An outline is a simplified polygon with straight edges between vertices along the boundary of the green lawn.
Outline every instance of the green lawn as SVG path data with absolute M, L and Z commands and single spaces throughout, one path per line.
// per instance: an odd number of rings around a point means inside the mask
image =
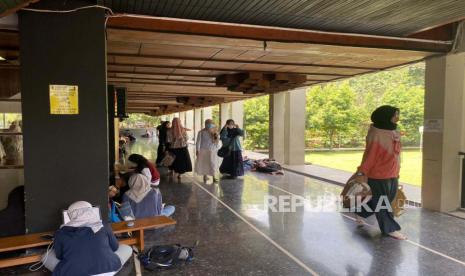
M 346 151 L 310 152 L 306 151 L 305 161 L 313 164 L 354 172 L 359 165 L 363 154 L 363 151 Z M 422 160 L 422 154 L 420 150 L 403 150 L 401 157 L 401 162 L 400 181 L 406 183 L 421 186 Z

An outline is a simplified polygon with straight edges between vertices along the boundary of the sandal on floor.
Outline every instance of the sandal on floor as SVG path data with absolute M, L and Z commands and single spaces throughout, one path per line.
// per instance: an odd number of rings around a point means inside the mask
M 407 236 L 406 236 L 400 232 L 399 231 L 396 231 L 392 232 L 387 234 L 387 235 L 395 239 L 400 240 L 407 240 Z

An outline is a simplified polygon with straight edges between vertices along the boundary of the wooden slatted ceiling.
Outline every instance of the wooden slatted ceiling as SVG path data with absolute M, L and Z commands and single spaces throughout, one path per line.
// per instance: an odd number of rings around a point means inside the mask
M 159 19 L 141 19 L 130 17 L 130 21 L 117 17 L 109 19 L 107 32 L 108 70 L 108 82 L 113 85 L 127 87 L 128 93 L 130 110 L 153 112 L 161 114 L 178 110 L 247 98 L 251 96 L 228 91 L 223 87 L 215 87 L 215 78 L 221 75 L 254 71 L 271 73 L 276 72 L 297 73 L 305 75 L 307 80 L 303 85 L 306 86 L 384 69 L 413 62 L 444 52 L 448 45 L 440 42 L 412 40 L 405 39 L 401 41 L 376 37 L 372 40 L 355 36 L 333 37 L 329 34 L 312 33 L 317 37 L 305 33 L 304 42 L 283 42 L 289 37 L 279 37 L 288 34 L 282 30 L 278 33 L 274 33 L 267 29 L 261 35 L 275 37 L 278 41 L 254 39 L 250 39 L 254 32 L 242 32 L 234 26 L 219 25 L 217 30 L 211 28 L 218 25 L 210 24 L 207 32 L 226 32 L 231 29 L 237 36 L 244 35 L 244 37 L 224 37 L 220 35 L 199 35 L 194 32 L 204 33 L 206 24 L 195 25 L 191 28 L 190 22 L 183 22 L 172 25 L 165 20 L 161 24 L 153 24 L 152 20 L 159 23 Z M 152 101 L 172 96 L 204 97 L 193 104 L 187 103 L 182 105 L 169 102 L 158 103 Z M 14 51 L 15 45 L 8 45 L 8 38 L 12 33 L 6 33 L 4 37 L 0 33 L 0 51 L 2 46 Z M 171 26 L 177 27 L 173 32 L 162 31 L 155 28 L 167 28 Z M 381 49 L 379 43 L 389 43 L 385 46 L 402 49 Z M 142 29 L 129 29 L 124 27 L 127 21 L 130 28 L 142 27 Z M 147 101 L 146 105 L 140 103 L 141 98 Z M 299 30 L 293 32 L 291 35 L 299 35 Z M 316 39 L 319 43 L 311 43 L 312 39 Z M 326 39 L 328 44 L 322 43 L 321 39 Z M 357 43 L 357 47 L 351 46 L 352 42 Z M 432 51 L 424 51 L 425 47 Z M 13 44 L 18 42 L 13 39 Z
M 37 2 L 39 0 L 0 0 L 0 18 L 2 17 L 13 13 L 24 7 L 28 6 L 31 3 Z
M 430 51 L 387 49 L 306 43 L 290 43 L 254 40 L 192 34 L 169 33 L 157 31 L 126 29 L 119 25 L 113 29 L 111 18 L 108 23 L 107 37 L 108 41 L 108 71 L 110 83 L 127 87 L 131 97 L 154 99 L 162 95 L 180 95 L 193 97 L 210 96 L 214 103 L 246 98 L 250 96 L 230 92 L 223 88 L 214 86 L 214 79 L 220 75 L 252 71 L 301 73 L 307 76 L 305 86 L 383 69 L 420 60 L 438 53 Z M 157 104 L 166 107 L 151 111 L 157 114 L 181 110 L 187 106 Z M 130 102 L 130 106 L 134 106 L 135 102 Z M 138 109 L 144 108 L 139 104 Z
M 342 0 L 222 0 L 201 0 L 194 1 L 182 0 L 178 1 L 166 0 L 127 1 L 119 0 L 97 0 L 99 4 L 107 6 L 118 12 L 156 16 L 212 21 L 305 29 L 339 32 L 399 36 L 404 36 L 425 29 L 451 22 L 458 21 L 465 18 L 465 4 L 460 0 L 369 0 L 358 0 L 354 1 Z

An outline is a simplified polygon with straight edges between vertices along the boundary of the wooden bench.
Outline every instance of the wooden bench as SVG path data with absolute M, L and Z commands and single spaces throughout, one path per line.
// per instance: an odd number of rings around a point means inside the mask
M 149 229 L 157 229 L 176 224 L 176 221 L 168 217 L 162 216 L 155 217 L 145 218 L 134 220 L 134 226 L 129 227 L 126 222 L 112 223 L 111 225 L 112 229 L 115 234 L 122 233 L 132 233 L 131 238 L 119 239 L 120 244 L 134 245 L 137 246 L 140 251 L 144 251 L 144 230 Z M 52 241 L 42 238 L 42 236 L 54 234 L 51 232 L 44 232 L 40 233 L 30 234 L 0 238 L 0 252 L 8 252 L 18 250 L 35 248 L 50 245 Z M 40 261 L 42 254 L 33 254 L 14 258 L 0 259 L 0 268 L 32 263 Z

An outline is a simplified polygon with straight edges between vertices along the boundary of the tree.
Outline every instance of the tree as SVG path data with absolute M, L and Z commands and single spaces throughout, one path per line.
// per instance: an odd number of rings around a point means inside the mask
M 388 90 L 384 95 L 382 100 L 383 104 L 387 104 L 398 107 L 400 110 L 400 117 L 399 128 L 402 134 L 402 142 L 406 145 L 418 145 L 420 141 L 419 127 L 423 125 L 424 103 L 424 89 L 419 86 L 409 87 L 401 86 L 394 89 Z
M 150 127 L 154 127 L 158 125 L 160 123 L 160 119 L 159 117 L 155 117 L 148 115 L 140 113 L 131 113 L 128 118 L 124 119 L 121 123 L 121 127 L 128 128 Z
M 340 145 L 343 139 L 351 136 L 357 129 L 362 121 L 362 113 L 355 105 L 356 94 L 350 86 L 348 82 L 339 82 L 313 87 L 308 90 L 307 95 L 307 128 L 311 129 L 316 134 L 320 133 L 324 135 L 326 145 L 332 149 L 336 142 Z
M 251 150 L 258 149 L 267 149 L 269 141 L 269 97 L 267 94 L 266 96 L 258 97 L 250 99 L 244 101 L 244 127 L 246 134 L 244 141 L 244 147 Z

